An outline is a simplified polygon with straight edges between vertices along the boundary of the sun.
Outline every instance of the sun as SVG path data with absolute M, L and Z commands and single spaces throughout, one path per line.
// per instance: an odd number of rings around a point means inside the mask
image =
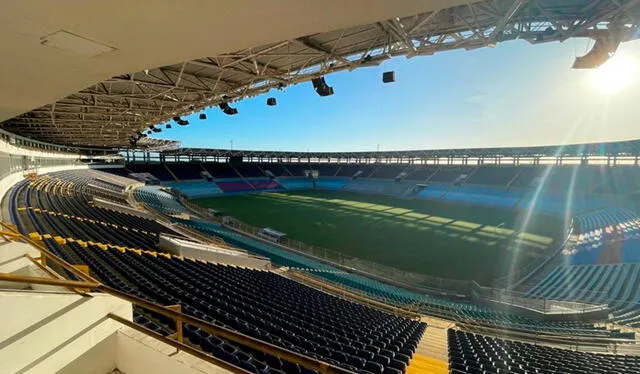
M 600 91 L 609 94 L 618 92 L 634 83 L 637 74 L 638 64 L 636 60 L 627 56 L 616 55 L 595 70 L 591 71 L 590 80 L 594 87 Z

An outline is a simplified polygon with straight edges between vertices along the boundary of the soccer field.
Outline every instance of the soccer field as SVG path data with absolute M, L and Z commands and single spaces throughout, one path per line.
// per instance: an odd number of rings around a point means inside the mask
M 255 226 L 272 228 L 285 233 L 292 239 L 410 271 L 435 276 L 459 279 L 472 279 L 486 284 L 494 277 L 506 274 L 511 267 L 519 267 L 543 252 L 562 232 L 562 225 L 559 219 L 552 217 L 532 217 L 525 233 L 514 234 L 513 228 L 520 218 L 516 212 L 500 209 L 418 200 L 409 200 L 336 191 L 313 190 L 296 192 L 235 195 L 195 200 L 201 206 L 214 209 Z

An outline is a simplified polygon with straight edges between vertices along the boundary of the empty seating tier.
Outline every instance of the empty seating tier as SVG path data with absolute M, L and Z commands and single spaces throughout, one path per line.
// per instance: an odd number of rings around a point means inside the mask
M 455 330 L 449 330 L 448 334 L 450 374 L 462 374 L 466 373 L 479 374 L 509 373 L 524 374 L 529 373 L 552 374 L 607 374 L 640 373 L 640 357 L 634 356 L 622 356 L 584 353 L 506 340 Z

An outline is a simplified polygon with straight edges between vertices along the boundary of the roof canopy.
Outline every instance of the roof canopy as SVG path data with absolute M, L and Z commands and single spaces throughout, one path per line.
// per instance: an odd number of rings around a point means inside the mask
M 235 157 L 258 158 L 285 159 L 359 159 L 370 158 L 374 159 L 397 158 L 463 158 L 468 157 L 472 158 L 483 157 L 560 157 L 603 156 L 635 156 L 640 155 L 640 139 L 615 142 L 595 143 L 549 146 L 474 148 L 418 150 L 396 151 L 346 152 L 303 152 L 269 151 L 229 150 L 221 149 L 193 148 L 183 148 L 168 150 L 161 152 L 166 156 L 220 157 L 224 158 Z
M 30 2 L 12 2 L 0 15 L 0 47 L 4 52 L 0 64 L 3 75 L 0 84 L 0 126 L 9 131 L 55 144 L 112 147 L 129 146 L 129 138 L 153 125 L 209 107 L 306 81 L 332 72 L 376 65 L 395 55 L 418 56 L 454 49 L 475 49 L 514 39 L 523 39 L 533 43 L 563 40 L 578 36 L 597 37 L 611 28 L 622 29 L 627 37 L 635 31 L 640 15 L 640 4 L 634 0 L 485 0 L 481 1 L 445 0 L 329 0 L 317 2 L 283 0 L 276 2 L 235 1 L 226 3 L 183 0 L 178 2 L 142 0 L 133 1 L 83 2 L 61 0 L 32 6 Z

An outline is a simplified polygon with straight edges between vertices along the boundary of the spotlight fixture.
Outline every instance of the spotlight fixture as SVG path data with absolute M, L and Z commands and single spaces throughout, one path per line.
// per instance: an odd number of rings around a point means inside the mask
M 204 120 L 208 118 L 207 117 L 205 113 L 201 113 L 200 115 L 199 113 L 199 118 L 200 120 Z
M 219 108 L 226 114 L 229 115 L 234 115 L 238 113 L 238 110 L 229 106 L 228 103 L 224 102 L 224 103 L 219 104 Z
M 324 77 L 319 77 L 321 78 L 316 78 L 312 79 L 312 83 L 315 90 L 320 96 L 329 96 L 334 94 L 334 92 L 333 87 L 327 85 L 324 79 Z
M 277 105 L 276 98 L 272 97 L 268 97 L 270 98 L 267 98 L 266 104 L 269 106 L 273 106 Z
M 621 41 L 620 32 L 610 31 L 602 36 L 597 38 L 595 44 L 589 52 L 583 56 L 578 57 L 574 60 L 573 69 L 593 69 L 599 67 L 612 57 L 616 51 Z

